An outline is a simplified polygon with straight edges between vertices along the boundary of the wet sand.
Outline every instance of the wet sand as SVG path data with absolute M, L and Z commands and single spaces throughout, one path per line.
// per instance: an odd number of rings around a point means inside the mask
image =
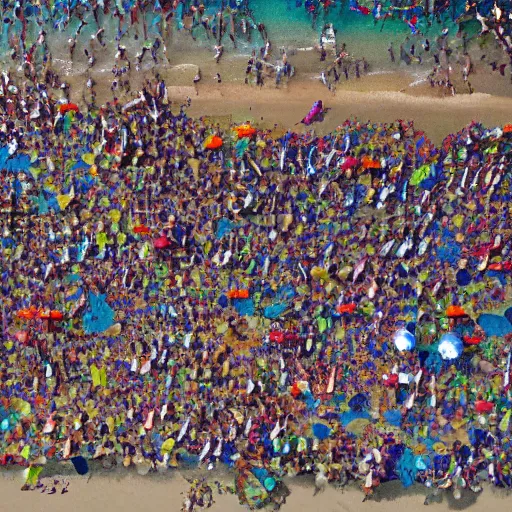
M 188 97 L 192 98 L 192 107 L 187 111 L 192 117 L 209 116 L 229 118 L 234 122 L 251 121 L 263 127 L 272 127 L 276 124 L 282 129 L 305 130 L 303 125 L 296 125 L 307 113 L 314 101 L 321 99 L 330 110 L 323 121 L 312 126 L 317 134 L 326 134 L 350 118 L 355 117 L 363 121 L 392 122 L 398 119 L 414 120 L 416 128 L 423 130 L 438 145 L 446 136 L 463 128 L 473 121 L 478 121 L 489 127 L 500 126 L 512 122 L 512 86 L 507 78 L 489 72 L 481 65 L 469 79 L 476 92 L 468 95 L 462 80 L 457 89 L 462 92 L 453 96 L 444 88 L 432 88 L 427 81 L 428 68 L 397 66 L 393 69 L 373 71 L 359 79 L 340 80 L 335 92 L 328 90 L 319 80 L 319 74 L 314 68 L 319 64 L 310 51 L 295 57 L 295 64 L 299 60 L 297 76 L 277 88 L 270 77 L 261 89 L 253 84 L 244 85 L 245 69 L 245 57 L 223 58 L 217 66 L 209 52 L 203 50 L 190 58 L 185 54 L 179 56 L 179 63 L 156 67 L 147 62 L 139 72 L 132 69 L 129 76 L 132 91 L 128 94 L 119 90 L 114 93 L 110 90 L 112 72 L 101 65 L 90 72 L 96 82 L 97 106 L 117 98 L 123 104 L 136 97 L 145 79 L 152 78 L 157 71 L 168 85 L 169 99 L 179 105 Z M 63 60 L 58 67 L 71 86 L 71 101 L 84 105 L 84 75 L 87 71 L 78 63 L 71 67 Z M 198 85 L 193 86 L 193 79 L 200 68 L 202 78 Z M 214 77 L 218 71 L 222 77 L 222 83 L 218 84 Z
M 174 472 L 167 477 L 149 476 L 143 477 L 131 474 L 123 477 L 115 477 L 93 475 L 91 478 L 75 476 L 69 478 L 69 492 L 63 495 L 59 492 L 53 495 L 42 494 L 37 491 L 21 492 L 20 488 L 23 482 L 20 471 L 11 472 L 0 477 L 1 510 L 25 512 L 77 512 L 108 511 L 139 512 L 149 510 L 164 510 L 173 512 L 181 510 L 184 494 L 190 486 L 181 474 Z M 354 512 L 362 510 L 369 512 L 403 512 L 424 508 L 425 488 L 418 485 L 405 490 L 398 481 L 381 485 L 371 500 L 362 503 L 363 493 L 356 488 L 349 488 L 342 491 L 329 487 L 319 495 L 313 497 L 313 487 L 306 478 L 287 481 L 291 493 L 281 511 L 286 512 L 310 512 L 318 509 L 324 512 Z M 455 501 L 447 491 L 443 494 L 425 510 L 436 512 L 469 509 L 473 512 L 504 509 L 508 504 L 507 495 L 503 492 L 487 488 L 479 495 L 466 491 L 460 501 Z M 208 510 L 212 512 L 236 512 L 247 509 L 240 505 L 236 495 L 219 495 L 215 490 L 214 495 L 215 504 Z M 209 481 L 216 477 L 209 473 Z
M 311 126 L 320 135 L 330 132 L 349 118 L 356 117 L 362 121 L 383 122 L 392 122 L 398 119 L 414 120 L 416 128 L 424 130 L 437 145 L 444 137 L 461 129 L 474 120 L 490 127 L 512 123 L 512 98 L 493 96 L 479 93 L 442 98 L 408 94 L 395 89 L 358 91 L 338 89 L 334 96 L 322 84 L 297 82 L 285 90 L 279 90 L 229 84 L 199 85 L 197 96 L 193 87 L 169 87 L 169 98 L 179 103 L 187 96 L 192 97 L 192 107 L 188 110 L 191 116 L 231 116 L 233 122 L 254 121 L 265 127 L 272 127 L 276 124 L 284 129 L 307 130 L 303 124 L 296 125 L 308 111 L 314 101 L 321 99 L 329 110 L 323 122 Z M 399 77 L 394 77 L 394 82 L 399 81 Z

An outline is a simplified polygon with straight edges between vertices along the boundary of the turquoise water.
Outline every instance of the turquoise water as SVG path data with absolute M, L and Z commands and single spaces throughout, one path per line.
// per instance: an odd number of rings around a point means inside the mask
M 457 28 L 447 13 L 442 23 L 435 21 L 430 26 L 421 18 L 417 26 L 422 35 L 415 38 L 411 36 L 411 31 L 404 21 L 397 18 L 375 22 L 372 15 L 365 15 L 349 10 L 349 0 L 337 0 L 326 15 L 322 8 L 314 25 L 302 2 L 298 8 L 296 0 L 250 0 L 249 5 L 253 21 L 264 24 L 273 47 L 273 56 L 279 58 L 278 48 L 294 49 L 312 47 L 319 44 L 321 28 L 327 23 L 332 23 L 337 31 L 337 44 L 346 43 L 348 53 L 358 58 L 366 57 L 375 72 L 391 65 L 387 49 L 392 41 L 395 46 L 395 55 L 399 56 L 399 46 L 410 37 L 409 47 L 413 41 L 420 52 L 424 38 L 429 38 L 432 43 L 445 26 L 450 29 L 450 38 L 454 41 Z M 215 42 L 207 39 L 203 27 L 194 28 L 196 41 L 192 42 L 188 32 L 176 30 L 181 22 L 172 21 L 172 30 L 166 43 L 170 50 L 169 64 L 180 62 L 179 52 L 188 53 L 207 48 L 211 50 Z M 68 38 L 76 32 L 79 21 L 75 18 L 65 31 L 47 30 L 47 35 L 54 58 L 71 71 L 69 63 Z M 251 42 L 241 31 L 242 16 L 238 15 L 236 19 L 237 49 L 233 48 L 227 34 L 223 39 L 226 55 L 249 54 L 251 50 L 260 48 L 264 43 L 257 30 L 253 30 Z M 102 69 L 111 68 L 116 47 L 117 21 L 107 18 L 104 22 L 106 49 L 99 49 L 96 44 L 95 54 Z M 77 53 L 78 65 L 74 65 L 74 72 L 81 72 L 85 63 L 81 48 L 85 45 L 90 46 L 90 39 L 97 29 L 89 14 L 89 23 L 80 34 Z M 129 54 L 135 56 L 140 50 L 143 39 L 135 40 L 131 29 L 129 35 L 121 41 L 128 49 Z M 214 18 L 221 4 L 221 0 L 206 1 L 206 14 Z M 157 36 L 155 14 L 147 13 L 150 40 Z M 29 41 L 35 41 L 40 28 L 33 24 L 29 29 Z M 475 34 L 479 27 L 477 22 L 466 25 L 470 35 Z M 5 30 L 2 29 L 3 47 L 7 47 Z M 361 0 L 362 4 L 371 8 L 372 0 Z M 3 58 L 9 60 L 6 51 Z M 384 1 L 384 11 L 388 4 Z M 228 15 L 224 22 L 229 23 Z
M 405 42 L 407 38 L 415 42 L 419 50 L 422 42 L 428 37 L 432 43 L 440 34 L 443 28 L 449 28 L 449 37 L 454 39 L 457 31 L 457 25 L 451 21 L 451 13 L 445 13 L 441 23 L 434 20 L 430 26 L 424 18 L 419 20 L 417 27 L 422 34 L 414 38 L 408 25 L 397 17 L 375 22 L 373 15 L 366 15 L 350 10 L 348 0 L 337 0 L 334 7 L 330 7 L 326 15 L 322 8 L 313 27 L 311 15 L 306 12 L 303 0 L 300 7 L 296 6 L 296 0 L 250 0 L 249 5 L 255 22 L 264 24 L 274 49 L 282 47 L 289 49 L 296 48 L 308 48 L 319 44 L 321 30 L 325 23 L 332 23 L 337 32 L 337 44 L 346 43 L 348 52 L 358 57 L 364 57 L 378 68 L 385 68 L 389 63 L 388 46 L 392 41 L 396 47 L 394 52 L 398 55 L 399 45 Z M 238 51 L 245 54 L 253 48 L 259 48 L 263 42 L 255 29 L 252 41 L 248 43 L 237 27 L 239 43 Z M 477 34 L 479 24 L 471 22 L 464 27 L 468 36 Z M 220 4 L 220 0 L 209 4 L 208 10 L 214 13 Z M 370 0 L 361 0 L 361 4 L 372 8 L 373 4 Z M 231 54 L 232 50 L 227 40 L 226 46 Z M 457 9 L 457 14 L 462 13 L 460 5 Z M 390 3 L 384 2 L 384 11 Z

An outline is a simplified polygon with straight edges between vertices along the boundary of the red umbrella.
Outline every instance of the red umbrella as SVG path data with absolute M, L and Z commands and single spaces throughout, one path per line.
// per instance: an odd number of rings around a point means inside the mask
M 464 337 L 463 335 L 463 342 L 468 345 L 479 345 L 484 339 L 483 337 L 475 336 L 470 337 L 470 336 L 465 335 Z
M 62 104 L 59 109 L 61 114 L 64 114 L 69 111 L 79 112 L 79 108 L 76 104 L 72 103 L 68 103 L 66 104 Z
M 165 235 L 162 235 L 162 236 L 154 240 L 153 244 L 156 249 L 163 249 L 169 246 L 171 244 Z
M 249 297 L 249 290 L 245 289 L 231 289 L 233 290 L 229 290 L 227 294 L 228 298 L 233 299 L 248 299 Z
M 494 406 L 494 403 L 488 401 L 482 400 L 477 400 L 475 403 L 475 410 L 479 413 L 489 413 L 493 410 Z
M 488 268 L 489 270 L 500 271 L 508 271 L 512 270 L 512 262 L 505 262 L 503 263 L 494 263 L 489 265 Z
M 292 386 L 290 391 L 291 395 L 295 398 L 298 398 L 302 393 L 302 392 L 299 387 L 297 382 L 295 382 Z
M 143 225 L 138 225 L 133 228 L 134 233 L 143 234 L 149 234 L 150 232 L 150 230 L 147 226 Z
M 33 306 L 29 308 L 23 309 L 18 311 L 17 316 L 20 318 L 31 320 L 38 316 L 39 311 Z
M 349 303 L 347 304 L 339 305 L 336 309 L 338 313 L 342 314 L 347 313 L 353 313 L 356 308 L 356 304 L 354 303 Z
M 458 318 L 462 317 L 467 316 L 467 314 L 464 309 L 460 306 L 454 305 L 452 305 L 447 308 L 446 313 L 447 317 L 452 318 Z
M 269 333 L 269 338 L 271 342 L 276 342 L 280 344 L 284 342 L 284 333 L 279 331 L 273 331 Z
M 205 144 L 206 149 L 219 149 L 223 144 L 223 139 L 218 136 L 214 135 L 212 135 L 206 139 Z
M 63 319 L 63 315 L 60 311 L 54 310 L 41 310 L 39 313 L 39 318 L 42 319 L 61 320 Z
M 345 160 L 341 166 L 342 170 L 347 170 L 351 168 L 353 168 L 359 165 L 359 161 L 358 159 L 351 156 L 350 156 L 345 159 Z

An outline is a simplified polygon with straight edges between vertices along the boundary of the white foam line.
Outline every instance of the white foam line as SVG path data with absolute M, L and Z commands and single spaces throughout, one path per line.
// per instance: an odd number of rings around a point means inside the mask
M 366 74 L 369 76 L 380 75 L 395 74 L 396 72 L 392 70 L 382 70 L 378 71 L 372 71 Z
M 409 84 L 409 87 L 414 87 L 426 82 L 428 80 L 425 78 L 422 78 L 418 79 Z

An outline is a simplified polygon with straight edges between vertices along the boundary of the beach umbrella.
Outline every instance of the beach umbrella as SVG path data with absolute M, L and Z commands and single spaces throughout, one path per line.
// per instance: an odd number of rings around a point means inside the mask
M 476 412 L 481 413 L 491 413 L 494 408 L 494 403 L 492 402 L 487 401 L 483 400 L 478 400 L 476 401 L 475 402 L 475 408 Z
M 462 307 L 455 305 L 450 305 L 446 310 L 446 316 L 450 318 L 460 318 L 466 316 L 468 316 L 464 309 Z
M 414 335 L 406 329 L 400 329 L 394 334 L 393 341 L 396 347 L 400 352 L 413 350 L 415 346 L 416 341 Z
M 133 231 L 134 233 L 141 234 L 149 234 L 150 232 L 150 230 L 147 226 L 143 225 L 136 225 L 138 226 L 134 226 Z
M 31 407 L 30 403 L 20 398 L 10 398 L 10 405 L 11 409 L 15 411 L 24 416 L 28 416 L 31 412 Z
M 375 160 L 366 154 L 364 157 L 363 155 L 361 162 L 364 169 L 380 169 L 381 165 L 379 160 Z
M 163 249 L 169 246 L 171 244 L 165 235 L 162 236 L 154 240 L 153 244 L 156 249 Z
M 345 432 L 351 433 L 357 436 L 363 435 L 362 434 L 364 430 L 370 422 L 370 420 L 365 418 L 357 418 L 349 423 L 345 428 Z
M 464 344 L 474 346 L 479 345 L 484 339 L 483 337 L 479 336 L 471 336 L 465 335 L 464 337 L 463 335 L 463 340 Z
M 205 148 L 208 149 L 218 149 L 223 145 L 223 141 L 221 137 L 214 135 L 210 135 L 205 141 Z
M 463 350 L 463 344 L 460 338 L 456 334 L 452 333 L 447 333 L 442 336 L 438 346 L 438 350 L 443 360 L 448 360 L 457 359 L 462 354 Z
M 347 156 L 341 166 L 342 171 L 343 170 L 347 170 L 351 168 L 357 167 L 359 164 L 359 160 L 356 158 L 351 156 Z
M 29 307 L 31 308 L 22 309 L 18 311 L 17 315 L 19 318 L 28 319 L 30 320 L 35 318 L 38 316 L 39 312 L 34 306 Z
M 367 396 L 363 393 L 358 393 L 351 398 L 348 403 L 349 407 L 354 411 L 361 411 L 368 407 L 368 400 Z
M 439 441 L 432 445 L 432 448 L 435 453 L 441 455 L 445 455 L 449 453 L 449 451 L 447 447 L 443 442 Z
M 336 307 L 336 311 L 341 314 L 345 314 L 346 313 L 350 314 L 353 313 L 356 308 L 356 304 L 354 303 L 349 303 L 347 304 L 343 304 Z
M 234 129 L 237 133 L 238 138 L 240 139 L 245 138 L 249 138 L 253 136 L 257 133 L 257 130 L 249 124 L 241 124 L 243 125 L 236 126 Z
M 68 103 L 60 105 L 59 110 L 61 114 L 64 114 L 70 111 L 79 112 L 79 108 L 76 104 L 72 103 Z
M 482 314 L 478 319 L 478 324 L 484 331 L 487 336 L 493 336 L 502 337 L 512 333 L 512 323 L 504 316 L 497 315 L 491 314 Z
M 88 473 L 89 469 L 87 460 L 83 457 L 81 456 L 71 457 L 71 461 L 76 471 L 79 475 L 84 475 Z
M 93 165 L 95 160 L 95 156 L 94 153 L 86 153 L 82 155 L 82 159 L 85 164 L 89 165 Z
M 161 453 L 163 454 L 170 453 L 173 449 L 175 445 L 175 441 L 173 438 L 169 438 L 165 441 L 164 441 L 161 447 Z
M 331 430 L 328 426 L 322 423 L 314 423 L 312 428 L 314 437 L 318 438 L 321 441 L 326 439 L 330 436 Z
M 493 263 L 488 266 L 488 270 L 499 271 L 503 272 L 504 271 L 511 271 L 512 269 L 512 262 L 505 262 L 503 263 L 499 262 L 501 263 Z
M 410 184 L 414 186 L 418 185 L 427 178 L 429 177 L 431 170 L 430 171 L 430 166 L 428 164 L 424 164 L 413 172 L 410 179 Z
M 56 321 L 62 320 L 64 316 L 62 312 L 55 310 L 41 310 L 38 315 L 40 319 L 53 320 L 58 320 Z
M 383 415 L 387 423 L 391 425 L 396 427 L 400 427 L 402 420 L 402 415 L 400 409 L 392 409 L 385 411 Z

